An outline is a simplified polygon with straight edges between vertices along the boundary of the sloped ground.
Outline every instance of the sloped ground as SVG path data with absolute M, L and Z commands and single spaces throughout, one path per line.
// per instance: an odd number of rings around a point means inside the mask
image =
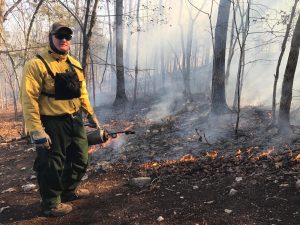
M 155 121 L 146 117 L 151 110 L 149 102 L 136 108 L 111 112 L 109 107 L 99 109 L 98 112 L 107 128 L 117 130 L 127 128 L 135 130 L 137 135 L 121 135 L 109 146 L 104 149 L 97 146 L 94 150 L 87 179 L 82 182 L 82 186 L 88 188 L 92 193 L 91 197 L 73 202 L 74 211 L 63 218 L 47 218 L 41 215 L 39 207 L 39 196 L 36 188 L 27 192 L 23 191 L 21 186 L 28 183 L 36 184 L 31 169 L 35 155 L 34 148 L 22 141 L 0 146 L 0 153 L 0 224 L 101 224 L 105 225 L 146 224 L 207 224 L 211 225 L 236 224 L 268 224 L 297 225 L 300 220 L 300 193 L 297 187 L 300 177 L 300 165 L 296 158 L 300 152 L 296 126 L 294 135 L 283 138 L 277 135 L 276 128 L 268 128 L 269 111 L 253 108 L 244 109 L 239 139 L 234 135 L 234 116 L 228 115 L 221 119 L 209 116 L 206 104 L 196 103 L 172 108 L 173 113 L 166 117 L 159 118 Z M 142 177 L 151 177 L 151 182 L 141 188 L 132 184 L 132 178 Z M 12 124 L 6 128 L 12 129 Z

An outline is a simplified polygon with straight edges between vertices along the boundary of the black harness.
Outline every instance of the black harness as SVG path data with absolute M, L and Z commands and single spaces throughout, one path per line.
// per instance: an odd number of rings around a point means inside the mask
M 51 76 L 55 83 L 55 93 L 53 94 L 47 93 L 43 91 L 40 93 L 43 95 L 54 98 L 57 100 L 69 100 L 75 98 L 79 98 L 81 95 L 81 82 L 80 82 L 77 74 L 74 68 L 75 67 L 82 70 L 81 68 L 74 65 L 70 62 L 69 58 L 67 58 L 66 62 L 67 62 L 71 69 L 70 71 L 66 70 L 66 72 L 62 73 L 58 73 L 54 74 L 45 60 L 42 56 L 38 55 L 35 56 L 42 61 L 46 68 L 48 74 Z

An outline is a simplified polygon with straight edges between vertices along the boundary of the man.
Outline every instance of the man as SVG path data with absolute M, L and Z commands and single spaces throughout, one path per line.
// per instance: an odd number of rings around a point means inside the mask
M 37 173 L 37 177 L 42 201 L 42 209 L 44 214 L 50 216 L 62 216 L 72 211 L 72 205 L 63 202 L 68 202 L 89 194 L 87 189 L 75 190 L 85 173 L 88 165 L 88 147 L 87 138 L 82 119 L 81 112 L 85 113 L 90 124 L 100 129 L 100 125 L 90 103 L 86 86 L 85 78 L 80 63 L 70 56 L 69 52 L 73 31 L 63 22 L 57 22 L 52 25 L 49 35 L 49 48 L 42 53 L 26 63 L 23 70 L 21 90 L 21 99 L 26 128 L 36 146 L 37 152 L 37 156 L 34 165 L 34 169 Z M 107 139 L 107 133 L 101 129 L 101 137 L 104 143 Z

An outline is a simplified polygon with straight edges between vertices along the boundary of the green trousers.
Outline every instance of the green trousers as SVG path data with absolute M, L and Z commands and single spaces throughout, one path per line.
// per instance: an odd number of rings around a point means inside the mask
M 37 178 L 39 186 L 40 194 L 42 198 L 42 209 L 48 209 L 53 207 L 61 202 L 61 195 L 68 194 L 74 192 L 85 173 L 88 165 L 88 145 L 87 138 L 82 119 L 80 115 L 75 116 L 68 115 L 64 116 L 41 116 L 42 123 L 45 128 L 46 133 L 50 136 L 52 142 L 50 150 L 42 148 L 37 149 L 37 156 L 34 165 L 34 169 L 37 173 Z

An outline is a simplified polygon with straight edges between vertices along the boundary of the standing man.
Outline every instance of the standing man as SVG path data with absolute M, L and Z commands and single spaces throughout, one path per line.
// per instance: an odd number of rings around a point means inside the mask
M 49 48 L 41 54 L 30 60 L 24 65 L 21 89 L 21 100 L 26 128 L 36 146 L 37 152 L 37 156 L 34 165 L 34 169 L 37 173 L 37 177 L 40 193 L 42 200 L 42 209 L 44 214 L 50 216 L 62 216 L 72 211 L 72 206 L 67 203 L 61 203 L 71 201 L 89 194 L 87 189 L 75 190 L 85 173 L 88 165 L 88 145 L 87 138 L 82 119 L 82 111 L 85 113 L 90 124 L 100 129 L 100 124 L 91 106 L 88 96 L 85 79 L 82 68 L 79 62 L 69 55 L 69 51 L 73 32 L 68 25 L 63 22 L 57 22 L 52 25 L 49 35 Z M 107 133 L 101 129 L 101 137 L 104 143 L 107 139 Z

